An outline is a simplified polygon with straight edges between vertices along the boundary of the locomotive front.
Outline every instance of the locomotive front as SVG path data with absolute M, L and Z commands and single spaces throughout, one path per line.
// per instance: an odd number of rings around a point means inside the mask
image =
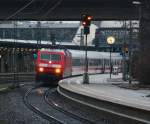
M 63 75 L 64 67 L 64 56 L 63 52 L 49 51 L 38 51 L 37 59 L 36 64 L 36 80 L 37 82 L 42 81 L 46 82 L 59 80 L 62 79 Z

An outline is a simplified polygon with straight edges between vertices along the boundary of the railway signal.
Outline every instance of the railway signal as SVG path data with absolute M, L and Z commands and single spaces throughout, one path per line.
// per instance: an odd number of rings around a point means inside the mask
M 128 52 L 128 47 L 127 47 L 125 48 L 124 48 L 126 55 Z
M 37 54 L 35 53 L 33 53 L 33 58 L 36 59 L 37 59 Z
M 83 14 L 82 17 L 82 24 L 84 28 L 85 40 L 86 49 L 85 50 L 85 69 L 83 77 L 83 84 L 89 84 L 88 68 L 88 64 L 87 53 L 87 36 L 90 32 L 90 29 L 89 29 L 91 22 L 93 18 L 91 15 Z
M 83 14 L 82 17 L 82 24 L 84 28 L 84 34 L 89 34 L 90 32 L 89 27 L 91 24 L 91 22 L 93 18 L 93 16 L 85 14 Z
M 90 15 L 84 14 L 82 16 L 82 25 L 85 27 L 89 27 L 91 23 L 91 20 L 94 18 Z
M 128 47 L 127 43 L 124 43 L 123 49 L 125 54 L 128 54 Z

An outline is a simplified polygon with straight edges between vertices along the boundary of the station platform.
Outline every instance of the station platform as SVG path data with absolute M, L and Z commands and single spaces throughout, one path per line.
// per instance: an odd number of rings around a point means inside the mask
M 125 87 L 123 88 L 120 86 L 128 86 L 128 82 L 122 80 L 122 75 L 121 73 L 117 75 L 112 75 L 111 79 L 109 78 L 109 74 L 105 74 L 91 75 L 89 77 L 89 84 L 83 84 L 83 77 L 78 77 L 61 80 L 57 89 L 59 93 L 73 100 L 94 108 L 99 109 L 101 110 L 105 108 L 105 110 L 110 111 L 113 113 L 118 112 L 115 114 L 119 114 L 118 113 L 130 116 L 130 113 L 133 118 L 133 113 L 135 114 L 134 118 L 138 119 L 149 120 L 145 122 L 150 123 L 150 87 L 149 89 L 143 88 L 145 89 L 138 89 Z M 132 84 L 137 84 L 138 82 L 133 80 Z M 114 107 L 117 107 L 121 110 L 119 110 Z M 105 105 L 101 104 L 105 102 Z M 128 108 L 127 109 L 127 110 L 124 109 Z

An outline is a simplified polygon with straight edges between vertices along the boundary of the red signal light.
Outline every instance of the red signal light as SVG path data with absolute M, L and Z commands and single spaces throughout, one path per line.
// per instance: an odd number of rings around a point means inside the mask
M 83 16 L 82 14 L 82 24 L 85 28 L 86 27 L 90 26 L 91 22 L 91 20 L 94 18 L 90 15 L 88 15 L 84 14 Z
M 86 26 L 86 22 L 84 22 L 86 21 L 82 22 L 83 26 Z
M 92 20 L 92 16 L 88 16 L 87 18 L 88 20 Z

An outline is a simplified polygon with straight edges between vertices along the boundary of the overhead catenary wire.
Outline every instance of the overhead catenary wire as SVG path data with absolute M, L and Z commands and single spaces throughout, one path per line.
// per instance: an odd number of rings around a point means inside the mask
M 39 13 L 48 6 L 48 4 L 49 0 L 47 0 L 41 5 L 42 6 L 38 8 L 34 11 L 30 12 L 23 12 L 23 14 L 28 14 L 26 15 L 33 14 L 38 14 Z
M 58 7 L 62 2 L 64 0 L 58 0 L 60 1 L 56 2 L 55 6 L 54 4 L 53 7 L 52 7 L 42 16 L 45 17 Z
M 35 0 L 31 0 L 31 1 L 19 9 L 15 12 L 13 13 L 9 16 L 4 19 L 4 21 L 8 20 L 15 16 L 19 13 L 21 12 L 33 3 Z M 51 6 L 49 10 L 48 8 L 48 11 L 42 16 L 45 17 L 58 7 L 62 2 L 64 0 L 59 0 L 59 1 L 55 3 L 52 7 Z M 34 12 L 28 13 L 24 13 L 23 11 L 23 14 L 35 14 L 42 10 L 46 5 L 48 1 L 46 1 L 43 5 L 43 6 L 38 9 L 39 10 Z
M 31 0 L 31 1 L 27 3 L 27 4 L 23 6 L 15 12 L 9 16 L 4 19 L 7 20 L 13 17 L 22 11 L 34 2 L 36 0 Z

